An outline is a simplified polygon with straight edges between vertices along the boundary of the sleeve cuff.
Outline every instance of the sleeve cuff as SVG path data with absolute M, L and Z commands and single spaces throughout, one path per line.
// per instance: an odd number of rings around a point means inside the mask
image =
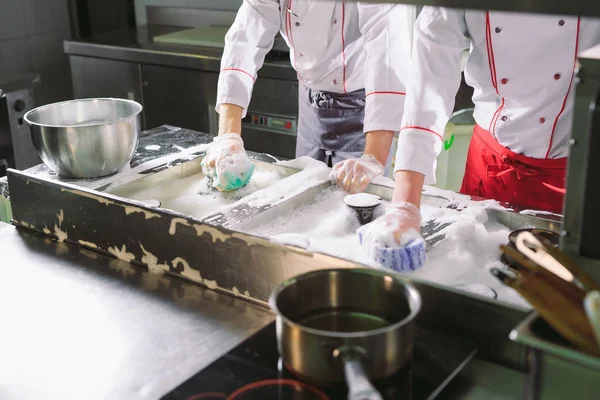
M 234 69 L 221 70 L 218 81 L 218 85 L 216 107 L 216 111 L 219 112 L 220 104 L 233 104 L 243 108 L 243 116 L 245 118 L 251 98 L 254 82 L 252 76 L 240 70 Z
M 441 150 L 442 144 L 440 137 L 426 130 L 412 129 L 403 129 L 398 136 L 398 143 L 395 161 L 394 173 L 400 170 L 414 171 L 425 175 L 425 185 L 431 185 L 435 184 L 435 178 L 436 162 L 437 156 Z
M 401 128 L 404 106 L 406 96 L 404 92 L 384 91 L 371 92 L 366 94 L 366 99 L 364 125 L 364 132 L 368 132 L 378 130 L 385 130 L 399 132 Z

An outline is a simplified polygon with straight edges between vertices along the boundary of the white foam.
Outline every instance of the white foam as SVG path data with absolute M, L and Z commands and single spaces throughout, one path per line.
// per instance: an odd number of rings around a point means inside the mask
M 132 168 L 127 164 L 117 175 L 102 179 L 92 181 L 88 185 L 84 180 L 77 183 L 85 187 L 92 185 L 95 187 L 100 187 L 106 184 L 110 184 L 106 190 L 107 191 L 134 181 L 145 176 L 141 173 L 164 164 L 168 165 L 172 162 L 181 158 L 185 158 L 192 159 L 197 156 L 193 155 L 207 151 L 213 143 L 207 143 L 194 146 L 184 149 L 178 146 L 172 146 L 181 150 L 180 152 L 170 154 L 144 163 Z
M 160 202 L 162 208 L 168 209 L 200 219 L 219 211 L 237 202 L 241 199 L 282 179 L 281 173 L 277 171 L 267 171 L 257 169 L 248 185 L 238 190 L 225 192 L 221 192 L 211 187 L 203 174 L 195 174 L 187 177 L 160 182 L 150 187 L 130 193 L 120 193 L 120 195 L 134 200 L 143 201 L 149 199 L 154 199 Z
M 531 215 L 535 216 L 546 215 L 553 216 L 562 217 L 562 215 L 546 211 L 536 210 L 524 210 L 520 211 L 520 214 L 525 215 Z
M 254 207 L 259 207 L 278 204 L 308 189 L 319 185 L 329 181 L 329 177 L 330 169 L 323 163 L 308 157 L 303 157 L 290 161 L 277 163 L 280 165 L 296 169 L 301 168 L 305 169 L 269 186 L 263 190 L 252 193 L 249 197 L 244 199 L 250 205 Z
M 300 170 L 311 169 L 319 169 L 324 167 L 327 168 L 326 164 L 320 161 L 307 156 L 303 156 L 292 160 L 284 161 L 280 161 L 275 164 L 280 165 L 286 167 Z
M 345 204 L 355 207 L 372 207 L 381 204 L 381 198 L 375 195 L 367 193 L 359 193 L 357 194 L 349 195 L 344 198 Z
M 476 201 L 472 200 L 470 196 L 443 189 L 425 185 L 423 188 L 423 194 L 428 196 L 446 198 L 450 203 L 460 207 L 458 208 L 472 206 L 476 204 L 484 207 L 487 209 L 495 209 L 510 210 L 509 208 L 502 206 L 497 200 L 480 200 Z
M 374 265 L 361 250 L 356 231 L 360 225 L 355 213 L 342 202 L 347 193 L 333 186 L 316 196 L 314 202 L 295 209 L 288 214 L 277 217 L 268 223 L 257 226 L 247 226 L 246 232 L 265 237 L 282 236 L 286 234 L 298 234 L 309 238 L 309 245 L 308 250 L 332 255 L 369 265 Z M 383 204 L 375 210 L 375 215 L 380 216 L 386 208 Z
M 434 218 L 440 222 L 453 223 L 438 234 L 445 234 L 446 238 L 428 251 L 428 263 L 421 269 L 412 273 L 415 277 L 448 286 L 479 284 L 493 289 L 498 295 L 499 300 L 527 307 L 527 303 L 513 290 L 504 286 L 490 272 L 491 267 L 501 268 L 499 245 L 507 242 L 510 229 L 488 216 L 487 208 L 497 206 L 496 202 L 483 202 L 466 201 L 461 195 L 451 196 L 455 200 L 460 199 L 462 203 L 461 211 L 454 209 L 435 207 L 423 204 L 421 208 L 424 223 Z M 330 187 L 319 194 L 313 202 L 293 210 L 266 223 L 243 226 L 246 232 L 265 237 L 281 235 L 294 237 L 288 234 L 298 234 L 308 238 L 310 251 L 328 254 L 373 267 L 378 268 L 360 246 L 356 232 L 360 225 L 353 211 L 343 203 L 343 199 L 347 194 L 335 187 Z M 376 217 L 383 213 L 387 205 L 385 200 L 382 205 L 376 209 Z
M 285 233 L 277 235 L 271 237 L 271 240 L 281 244 L 288 245 L 304 249 L 310 248 L 309 247 L 310 242 L 309 238 L 304 235 L 300 234 L 290 233 Z

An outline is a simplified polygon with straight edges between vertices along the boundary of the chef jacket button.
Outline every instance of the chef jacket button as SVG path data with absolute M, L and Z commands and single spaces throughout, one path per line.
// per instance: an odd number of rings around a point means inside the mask
M 554 77 L 555 80 L 559 80 L 561 78 L 561 74 L 560 73 L 556 73 L 554 76 Z
M 335 84 L 333 85 L 337 84 L 337 80 L 335 78 L 332 82 L 332 84 Z
M 295 26 L 299 27 L 297 26 L 300 26 L 300 22 L 297 22 L 296 21 Z
M 542 118 L 539 119 L 539 123 L 541 124 L 545 123 L 546 119 L 542 117 Z
M 558 26 L 564 26 L 565 24 L 565 20 L 561 20 L 563 19 L 559 20 L 558 24 L 560 25 Z
M 495 30 L 496 33 L 499 33 L 503 30 L 499 27 L 496 27 Z
M 337 19 L 334 19 L 333 23 L 336 24 L 337 24 Z
M 506 116 L 502 116 L 501 119 L 504 123 L 505 122 L 508 120 L 508 117 Z
M 507 78 L 503 78 L 501 81 L 502 84 L 506 84 L 508 83 L 508 79 Z

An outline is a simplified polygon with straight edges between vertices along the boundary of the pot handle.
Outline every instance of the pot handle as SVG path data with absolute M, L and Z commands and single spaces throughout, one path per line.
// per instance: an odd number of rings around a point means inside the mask
M 345 377 L 348 388 L 348 400 L 383 400 L 381 395 L 369 381 L 357 351 L 352 349 L 339 349 L 334 352 L 334 354 L 340 357 L 344 365 L 344 369 Z

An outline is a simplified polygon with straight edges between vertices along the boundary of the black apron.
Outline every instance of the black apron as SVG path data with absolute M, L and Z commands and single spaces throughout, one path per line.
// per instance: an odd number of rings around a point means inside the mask
M 363 130 L 365 103 L 365 93 L 363 89 L 350 93 L 342 94 L 318 91 L 299 85 L 299 113 L 297 134 L 296 157 L 307 156 L 322 161 L 331 166 L 340 161 L 350 158 L 356 158 L 362 156 L 365 146 L 365 136 Z

